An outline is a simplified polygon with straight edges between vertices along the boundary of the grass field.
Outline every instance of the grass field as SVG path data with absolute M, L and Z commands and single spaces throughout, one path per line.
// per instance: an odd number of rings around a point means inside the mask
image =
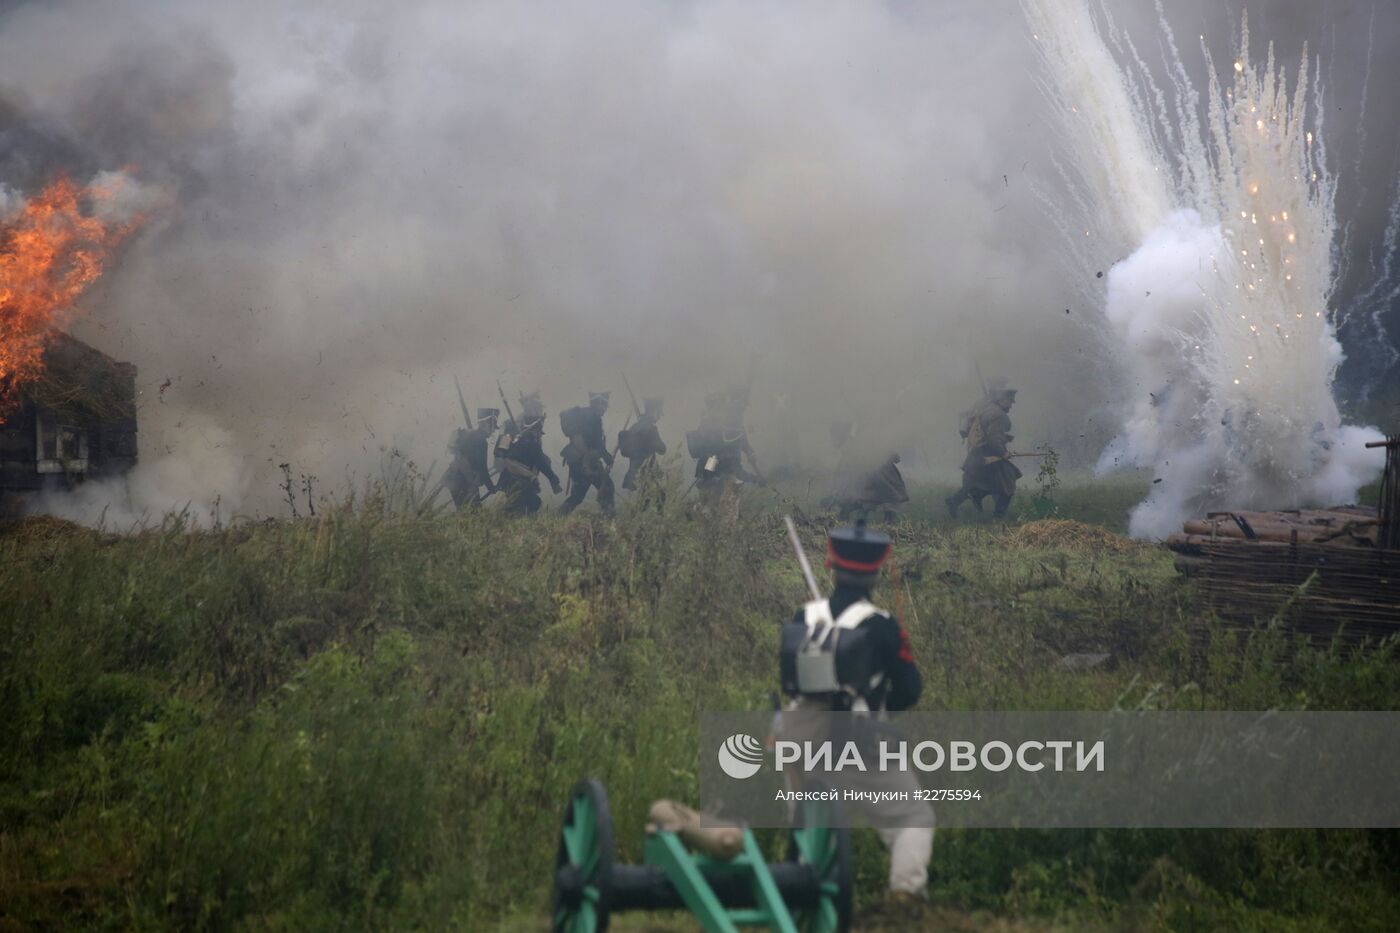
M 0 929 L 543 929 L 561 806 L 578 777 L 597 774 L 610 789 L 622 859 L 639 860 L 644 814 L 652 798 L 696 796 L 697 710 L 765 708 L 775 683 L 776 627 L 805 591 L 784 539 L 777 496 L 762 492 L 713 510 L 676 496 L 626 504 L 614 522 L 590 513 L 515 521 L 495 511 L 424 515 L 402 506 L 413 496 L 368 494 L 307 519 L 194 531 L 175 519 L 161 529 L 120 537 L 36 519 L 0 531 Z M 1400 698 L 1397 644 L 1351 658 L 1328 651 L 1293 652 L 1267 632 L 1242 653 L 1217 637 L 1205 652 L 1189 651 L 1188 627 L 1211 626 L 1165 550 L 1116 537 L 1142 483 L 1064 484 L 1049 501 L 1018 500 L 1010 524 L 983 518 L 955 525 L 940 513 L 946 489 L 920 486 L 896 535 L 911 640 L 928 682 L 921 708 L 986 709 L 1395 709 Z M 1400 843 L 1392 831 L 943 831 L 935 844 L 930 929 L 1400 929 Z M 879 905 L 886 860 L 873 833 L 857 834 L 861 910 Z M 1058 662 L 1065 653 L 1109 652 L 1107 665 L 1073 673 Z M 686 922 L 657 916 L 617 923 L 622 930 L 687 930 Z M 817 516 L 802 532 L 813 554 L 821 544 Z M 1049 513 L 1091 524 L 1021 522 Z

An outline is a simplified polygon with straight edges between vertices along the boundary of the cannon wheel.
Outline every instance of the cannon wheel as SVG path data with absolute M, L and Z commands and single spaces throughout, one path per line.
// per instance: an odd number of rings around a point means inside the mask
M 607 930 L 611 905 L 614 843 L 613 824 L 606 793 L 602 784 L 597 779 L 587 779 L 576 785 L 566 808 L 557 852 L 553 906 L 553 930 L 557 933 L 602 933 Z M 573 883 L 563 884 L 560 880 L 571 877 Z
M 838 825 L 841 821 L 839 803 L 804 801 L 797 812 L 789 843 L 788 860 L 810 865 L 820 882 L 822 891 L 817 905 L 813 908 L 797 911 L 795 918 L 799 929 L 805 933 L 846 933 L 850 927 L 853 910 L 853 862 L 849 829 Z

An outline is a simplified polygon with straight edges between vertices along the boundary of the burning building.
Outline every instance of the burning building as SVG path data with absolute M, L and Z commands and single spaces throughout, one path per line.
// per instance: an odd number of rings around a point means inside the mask
M 98 278 L 116 246 L 141 223 L 138 216 L 119 221 L 111 217 L 111 203 L 120 181 L 83 187 L 61 177 L 0 220 L 0 513 L 14 513 L 44 490 L 69 488 L 84 481 L 123 475 L 136 463 L 135 366 L 115 360 L 62 331 L 83 292 Z
M 137 462 L 137 433 L 134 365 L 117 361 L 63 332 L 46 341 L 40 374 L 19 390 L 9 410 L 0 421 L 0 513 L 14 514 L 43 491 L 67 489 L 86 481 L 124 476 Z

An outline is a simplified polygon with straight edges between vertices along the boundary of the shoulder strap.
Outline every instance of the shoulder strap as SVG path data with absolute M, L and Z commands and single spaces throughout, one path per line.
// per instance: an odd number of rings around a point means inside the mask
M 845 630 L 854 629 L 880 611 L 867 600 L 859 600 L 846 608 L 834 622 L 837 628 Z
M 815 645 L 819 650 L 835 627 L 831 614 L 829 600 L 822 599 L 809 602 L 804 605 L 804 619 L 807 631 L 806 636 L 799 651 L 806 652 Z

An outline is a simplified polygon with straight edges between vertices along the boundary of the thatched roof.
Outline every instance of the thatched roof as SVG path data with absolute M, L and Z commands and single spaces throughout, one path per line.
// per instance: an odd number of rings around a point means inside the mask
M 52 338 L 44 353 L 45 366 L 40 377 L 22 390 L 22 394 L 44 409 L 79 423 L 102 422 L 135 419 L 134 381 L 136 368 L 131 364 L 119 362 L 66 333 L 60 333 Z

